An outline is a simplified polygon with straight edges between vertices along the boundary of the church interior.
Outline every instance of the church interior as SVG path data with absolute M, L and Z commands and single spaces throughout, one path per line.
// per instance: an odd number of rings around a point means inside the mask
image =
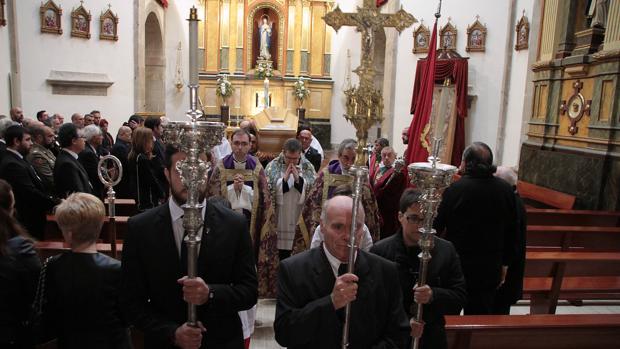
M 447 338 L 451 348 L 515 348 L 541 348 L 539 340 L 529 336 L 548 336 L 544 348 L 614 348 L 620 341 L 620 99 L 620 0 L 471 0 L 467 1 L 381 0 L 0 0 L 0 116 L 11 118 L 16 107 L 23 111 L 23 118 L 37 120 L 39 111 L 64 116 L 64 123 L 71 123 L 72 115 L 98 112 L 107 122 L 112 144 L 132 117 L 163 119 L 162 124 L 184 122 L 197 113 L 201 122 L 221 122 L 229 144 L 244 120 L 250 121 L 258 134 L 257 158 L 266 163 L 278 158 L 286 139 L 300 137 L 301 126 L 307 126 L 322 149 L 316 176 L 341 156 L 341 145 L 349 139 L 358 140 L 356 156 L 368 156 L 366 166 L 374 166 L 372 145 L 385 138 L 403 166 L 437 158 L 444 164 L 460 167 L 466 148 L 476 141 L 488 145 L 494 165 L 510 168 L 517 174 L 514 185 L 527 207 L 527 250 L 523 299 L 495 318 L 446 315 Z M 113 230 L 115 239 L 103 233 L 99 243 L 120 256 L 129 216 L 137 213 L 131 199 L 117 198 L 115 220 L 108 207 L 103 231 Z M 281 348 L 274 338 L 275 295 L 260 298 L 250 348 Z M 50 210 L 39 253 L 46 257 L 68 248 Z M 249 207 L 253 217 L 262 205 L 257 198 Z M 360 17 L 370 7 L 377 14 L 361 21 Z M 527 314 L 542 316 L 526 320 L 514 319 Z M 258 179 L 252 188 L 258 198 Z

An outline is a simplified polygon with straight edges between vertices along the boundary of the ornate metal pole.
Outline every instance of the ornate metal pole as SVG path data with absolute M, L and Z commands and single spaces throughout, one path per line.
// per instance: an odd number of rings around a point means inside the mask
M 107 155 L 100 158 L 98 165 L 98 175 L 99 179 L 107 188 L 108 214 L 109 218 L 108 231 L 108 238 L 111 242 L 111 252 L 113 258 L 117 258 L 118 254 L 117 253 L 116 239 L 117 239 L 115 219 L 115 192 L 113 188 L 116 185 L 121 181 L 123 172 L 122 164 L 118 158 L 112 155 Z
M 418 286 L 426 285 L 427 281 L 428 265 L 432 257 L 431 252 L 434 246 L 434 236 L 437 232 L 433 228 L 433 223 L 437 209 L 441 200 L 441 194 L 444 189 L 449 186 L 452 181 L 453 176 L 458 171 L 455 166 L 440 163 L 438 156 L 441 142 L 441 139 L 434 138 L 433 144 L 433 154 L 429 157 L 427 162 L 412 163 L 408 167 L 411 183 L 415 185 L 423 192 L 422 199 L 422 213 L 424 217 L 423 227 L 419 229 L 421 237 L 418 243 L 422 252 L 419 255 L 420 262 Z M 413 302 L 411 312 L 416 314 L 415 321 L 422 321 L 423 317 L 423 305 Z M 414 338 L 411 348 L 416 349 L 419 347 L 419 338 Z
M 203 225 L 202 210 L 204 206 L 202 200 L 210 163 L 202 159 L 201 156 L 210 152 L 210 148 L 219 144 L 224 134 L 225 124 L 218 122 L 211 122 L 197 121 L 203 114 L 198 108 L 198 87 L 199 89 L 197 62 L 197 25 L 199 21 L 196 8 L 192 7 L 190 11 L 189 25 L 190 81 L 189 85 L 190 97 L 190 109 L 186 114 L 190 121 L 171 121 L 164 125 L 164 131 L 162 137 L 165 143 L 178 147 L 180 151 L 186 154 L 186 158 L 177 162 L 176 169 L 179 173 L 183 184 L 187 189 L 187 201 L 182 206 L 184 212 L 183 225 L 186 235 L 184 242 L 187 246 L 187 278 L 195 278 L 197 273 L 197 265 L 198 247 L 202 238 L 197 234 Z M 196 306 L 188 303 L 188 318 L 187 323 L 191 326 L 197 326 L 197 319 Z

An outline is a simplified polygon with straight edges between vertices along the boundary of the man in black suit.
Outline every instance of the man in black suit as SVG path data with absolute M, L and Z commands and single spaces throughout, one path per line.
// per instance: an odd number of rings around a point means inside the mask
M 290 348 L 340 348 L 344 323 L 344 307 L 351 302 L 351 313 L 349 343 L 351 348 L 403 348 L 410 329 L 406 315 L 402 307 L 402 297 L 396 268 L 394 264 L 382 258 L 357 249 L 354 273 L 346 273 L 349 250 L 349 238 L 352 221 L 352 198 L 344 196 L 337 196 L 325 202 L 321 216 L 321 228 L 325 239 L 322 245 L 293 256 L 281 262 L 278 273 L 276 315 L 274 325 L 276 341 L 281 345 Z M 356 232 L 357 240 L 362 236 L 364 220 L 364 212 L 361 208 L 357 216 Z
M 92 194 L 92 187 L 88 175 L 83 167 L 78 160 L 78 154 L 84 150 L 85 146 L 85 141 L 83 137 L 78 134 L 78 129 L 74 123 L 66 123 L 60 127 L 58 135 L 58 140 L 62 149 L 59 153 L 54 168 L 54 178 L 55 188 L 58 197 L 64 198 L 74 192 L 83 192 Z
M 99 155 L 97 150 L 103 141 L 103 134 L 101 130 L 98 126 L 92 124 L 84 127 L 82 131 L 82 135 L 85 139 L 85 147 L 78 155 L 78 160 L 85 170 L 92 186 L 92 194 L 102 199 L 104 194 L 104 185 L 100 180 L 98 175 L 99 171 L 98 162 L 99 164 Z
M 433 238 L 434 244 L 428 269 L 426 285 L 417 285 L 419 277 L 419 254 L 421 250 L 418 245 L 421 235 L 419 231 L 424 218 L 421 212 L 420 197 L 420 192 L 409 188 L 400 197 L 398 219 L 400 226 L 397 232 L 389 237 L 378 242 L 371 248 L 371 252 L 397 263 L 400 283 L 403 294 L 404 309 L 410 317 L 415 317 L 416 307 L 424 305 L 423 314 L 423 322 L 411 320 L 412 332 L 418 337 L 422 331 L 421 348 L 443 349 L 447 347 L 444 315 L 458 315 L 466 302 L 466 290 L 465 281 L 461 268 L 459 258 L 452 243 L 437 237 Z
M 111 154 L 118 158 L 123 166 L 124 172 L 128 170 L 128 155 L 131 148 L 132 130 L 129 126 L 121 126 L 118 131 L 115 143 L 111 150 Z M 130 180 L 128 175 L 123 175 L 120 182 L 115 188 L 118 198 L 133 198 L 132 194 L 130 190 Z
M 152 170 L 156 178 L 163 188 L 169 187 L 164 173 L 165 165 L 164 167 L 165 155 L 165 147 L 161 139 L 163 128 L 160 117 L 148 117 L 144 123 L 144 127 L 150 128 L 153 133 L 153 156 L 150 162 Z
M 0 178 L 4 179 L 12 186 L 15 199 L 15 206 L 17 213 L 17 217 L 20 222 L 32 236 L 41 239 L 44 233 L 46 221 L 46 215 L 58 201 L 46 194 L 43 184 L 33 168 L 24 158 L 28 153 L 32 145 L 31 137 L 23 127 L 18 125 L 12 125 L 5 132 L 5 139 L 7 143 L 6 153 L 0 164 Z
M 460 171 L 464 175 L 444 191 L 442 200 L 438 209 L 438 214 L 434 222 L 435 229 L 440 233 L 445 230 L 445 238 L 453 243 L 461 259 L 461 263 L 467 286 L 468 300 L 463 312 L 467 315 L 477 315 L 494 314 L 493 305 L 497 290 L 504 282 L 508 267 L 512 264 L 515 252 L 516 213 L 514 193 L 510 185 L 504 181 L 493 176 L 495 169 L 492 152 L 488 145 L 481 142 L 475 142 L 464 150 Z
M 244 217 L 218 203 L 207 201 L 203 213 L 206 222 L 200 231 L 201 241 L 197 264 L 197 278 L 191 279 L 186 278 L 186 264 L 181 263 L 183 252 L 183 211 L 180 206 L 186 202 L 188 193 L 181 181 L 176 165 L 178 161 L 185 159 L 186 155 L 169 145 L 166 150 L 166 167 L 165 172 L 170 184 L 170 199 L 165 203 L 131 218 L 128 223 L 128 232 L 124 241 L 122 261 L 123 272 L 122 303 L 129 319 L 136 327 L 145 333 L 145 348 L 205 348 L 244 348 L 243 332 L 238 312 L 251 308 L 257 302 L 258 284 L 248 228 Z M 200 326 L 196 328 L 187 325 L 187 302 L 197 305 L 197 313 Z M 206 197 L 203 191 L 201 198 Z
M 16 123 L 9 118 L 4 117 L 6 118 L 0 119 L 0 160 L 1 162 L 2 158 L 6 152 L 6 148 L 7 148 L 6 142 L 4 138 L 4 134 L 5 134 L 7 128 L 13 125 L 17 125 Z
M 301 143 L 301 147 L 305 157 L 308 159 L 314 168 L 314 171 L 318 173 L 321 166 L 321 155 L 318 150 L 314 149 L 310 144 L 312 143 L 312 130 L 309 126 L 301 125 L 297 130 L 297 138 Z

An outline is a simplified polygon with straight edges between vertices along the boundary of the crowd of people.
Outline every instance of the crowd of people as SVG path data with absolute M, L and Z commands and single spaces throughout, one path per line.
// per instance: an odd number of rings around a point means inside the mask
M 425 285 L 418 284 L 420 241 L 424 209 L 422 192 L 410 186 L 406 169 L 396 164 L 397 153 L 385 137 L 376 140 L 368 161 L 369 176 L 362 186 L 357 220 L 355 265 L 348 268 L 353 202 L 351 166 L 355 163 L 357 142 L 347 138 L 338 145 L 335 158 L 329 162 L 309 125 L 300 125 L 296 138 L 287 139 L 279 155 L 259 152 L 260 136 L 251 121 L 245 121 L 203 159 L 211 165 L 201 195 L 204 224 L 198 232 L 200 241 L 196 278 L 187 278 L 187 253 L 183 220 L 187 194 L 176 165 L 187 156 L 178 148 L 162 141 L 164 119 L 131 116 L 113 139 L 100 112 L 72 115 L 70 123 L 64 123 L 61 115 L 40 111 L 33 120 L 24 118 L 20 108 L 13 108 L 10 117 L 0 117 L 0 282 L 0 298 L 13 300 L 0 306 L 0 347 L 27 348 L 40 341 L 56 338 L 60 348 L 130 348 L 129 326 L 143 331 L 145 348 L 248 348 L 255 322 L 257 298 L 276 298 L 275 339 L 280 345 L 291 348 L 339 348 L 344 324 L 344 308 L 351 303 L 350 344 L 352 348 L 405 348 L 414 337 L 421 337 L 422 348 L 447 348 L 444 314 L 506 314 L 521 295 L 524 254 L 524 216 L 513 169 L 494 166 L 491 148 L 476 141 L 465 150 L 460 168 L 461 177 L 445 190 L 434 224 L 437 233 Z M 96 244 L 105 216 L 103 187 L 98 178 L 98 160 L 108 153 L 119 158 L 127 173 L 115 189 L 119 197 L 134 198 L 139 213 L 129 219 L 120 262 L 97 252 Z M 40 263 L 33 241 L 44 238 L 46 216 L 55 208 L 56 220 L 71 251 Z M 197 306 L 197 324 L 187 324 L 187 303 Z M 418 306 L 424 306 L 424 319 L 413 319 Z

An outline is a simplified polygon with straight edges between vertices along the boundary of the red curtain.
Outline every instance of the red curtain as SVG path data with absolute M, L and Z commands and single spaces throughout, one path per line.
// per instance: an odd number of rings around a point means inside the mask
M 429 154 L 422 146 L 420 141 L 422 132 L 429 120 L 432 102 L 432 93 L 425 92 L 426 88 L 432 90 L 434 87 L 434 83 L 443 83 L 444 79 L 450 78 L 452 83 L 456 85 L 456 99 L 457 117 L 455 129 L 455 137 L 453 146 L 451 164 L 459 167 L 461 160 L 461 156 L 464 149 L 464 120 L 467 116 L 468 59 L 461 58 L 446 60 L 438 60 L 433 64 L 435 65 L 434 74 L 427 74 L 427 68 L 429 59 L 428 58 L 418 61 L 416 69 L 416 74 L 412 99 L 411 112 L 414 116 L 409 131 L 409 136 L 408 151 L 413 147 L 413 152 L 407 158 L 409 162 L 417 162 L 426 161 Z M 433 85 L 429 86 L 428 80 L 424 79 L 425 75 L 432 75 L 434 80 Z M 426 94 L 430 95 L 431 98 L 422 100 L 420 97 Z
M 376 5 L 377 7 L 381 7 L 382 6 L 388 2 L 388 0 L 376 0 Z

